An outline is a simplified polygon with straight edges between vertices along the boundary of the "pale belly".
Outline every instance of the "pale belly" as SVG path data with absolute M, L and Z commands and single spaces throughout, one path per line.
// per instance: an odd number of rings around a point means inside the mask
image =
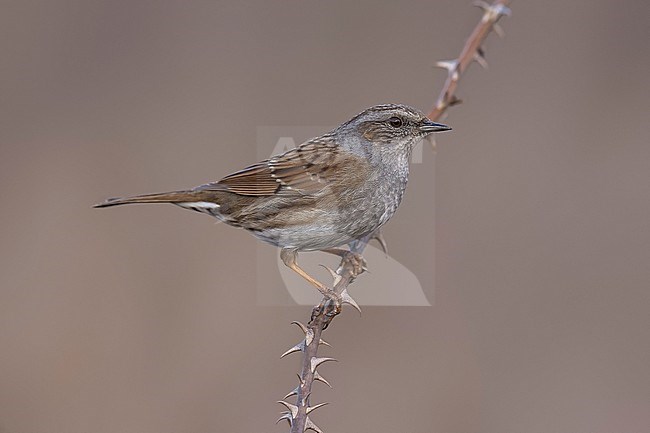
M 331 226 L 324 226 L 320 224 L 316 224 L 309 226 L 297 226 L 280 229 L 273 229 L 261 231 L 249 230 L 254 236 L 263 241 L 282 248 L 287 247 L 295 248 L 301 251 L 311 251 L 337 247 L 348 244 L 354 240 L 374 231 L 376 227 L 365 228 L 363 229 L 359 228 L 354 231 L 344 231 Z

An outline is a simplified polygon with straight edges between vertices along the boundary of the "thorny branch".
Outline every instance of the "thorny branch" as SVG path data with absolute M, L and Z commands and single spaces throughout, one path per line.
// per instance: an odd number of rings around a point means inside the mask
M 361 254 L 370 240 L 377 239 L 385 252 L 386 245 L 379 231 L 352 244 L 349 252 L 342 254 L 342 260 L 336 272 L 328 269 L 334 279 L 331 297 L 324 297 L 320 304 L 313 309 L 310 322 L 306 325 L 298 322 L 292 322 L 301 328 L 305 337 L 300 343 L 286 351 L 281 357 L 297 352 L 302 352 L 302 366 L 298 386 L 278 402 L 286 407 L 279 420 L 288 420 L 291 433 L 302 433 L 307 430 L 312 430 L 318 433 L 323 433 L 313 422 L 309 416 L 311 412 L 327 404 L 323 403 L 311 405 L 310 398 L 314 381 L 320 381 L 331 387 L 329 383 L 318 373 L 317 368 L 323 363 L 336 360 L 332 358 L 318 357 L 318 349 L 320 345 L 329 345 L 320 338 L 323 331 L 340 312 L 341 305 L 346 303 L 351 305 L 360 311 L 359 307 L 347 292 L 347 288 L 359 274 L 365 271 L 365 263 Z M 448 108 L 461 102 L 455 94 L 460 78 L 474 60 L 484 68 L 487 66 L 482 45 L 489 33 L 493 30 L 500 36 L 504 34 L 497 22 L 503 15 L 510 16 L 509 0 L 497 0 L 492 3 L 479 0 L 473 4 L 483 10 L 482 18 L 468 38 L 457 59 L 437 62 L 436 66 L 447 70 L 448 75 L 435 105 L 427 115 L 433 121 L 438 120 Z M 296 395 L 296 405 L 283 400 Z
M 467 40 L 460 54 L 456 59 L 436 62 L 436 66 L 447 70 L 448 74 L 446 81 L 434 107 L 427 115 L 431 120 L 438 120 L 448 108 L 461 102 L 456 96 L 455 92 L 461 77 L 471 63 L 475 60 L 481 67 L 486 68 L 485 52 L 482 45 L 490 31 L 494 30 L 499 36 L 503 36 L 503 31 L 497 22 L 504 15 L 508 16 L 512 13 L 508 7 L 510 0 L 498 0 L 490 4 L 482 0 L 478 0 L 473 4 L 483 10 L 483 16 Z

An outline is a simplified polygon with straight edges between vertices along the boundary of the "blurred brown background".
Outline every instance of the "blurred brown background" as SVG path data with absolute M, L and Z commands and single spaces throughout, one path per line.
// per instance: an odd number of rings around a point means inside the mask
M 2 199 L 0 234 L 0 433 L 177 433 L 286 431 L 286 425 L 272 426 L 281 408 L 274 402 L 295 385 L 298 357 L 282 360 L 278 356 L 300 336 L 288 322 L 307 319 L 309 308 L 259 306 L 255 286 L 255 267 L 256 240 L 242 232 L 170 206 L 145 206 L 99 211 L 89 206 L 108 196 L 188 187 L 218 178 L 257 159 L 256 128 L 261 125 L 335 125 L 373 103 L 402 102 L 428 110 L 445 76 L 431 65 L 455 55 L 481 14 L 463 1 L 350 2 L 346 1 L 3 1 L 0 14 L 0 191 Z M 649 1 L 515 1 L 513 18 L 502 20 L 506 39 L 490 38 L 486 47 L 490 70 L 470 69 L 458 95 L 466 101 L 445 119 L 455 130 L 439 139 L 436 157 L 426 151 L 424 163 L 435 168 L 435 184 L 409 188 L 434 188 L 436 197 L 435 300 L 433 307 L 366 307 L 362 319 L 347 308 L 326 334 L 340 363 L 321 367 L 335 390 L 317 384 L 313 401 L 333 402 L 313 415 L 325 432 L 564 433 L 641 433 L 650 429 L 650 286 Z M 388 226 L 387 241 L 412 236 L 416 227 L 398 216 Z M 395 240 L 393 253 L 405 262 L 422 256 Z M 402 206 L 417 208 L 410 193 Z

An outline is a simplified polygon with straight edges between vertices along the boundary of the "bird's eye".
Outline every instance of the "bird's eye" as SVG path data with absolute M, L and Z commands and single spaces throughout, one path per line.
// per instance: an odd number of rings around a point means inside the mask
M 401 127 L 403 124 L 403 120 L 398 117 L 391 117 L 388 122 L 392 127 L 397 128 Z

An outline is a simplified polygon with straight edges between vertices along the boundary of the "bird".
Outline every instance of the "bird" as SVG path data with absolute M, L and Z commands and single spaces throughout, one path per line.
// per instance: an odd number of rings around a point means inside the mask
M 332 296 L 332 290 L 302 269 L 297 263 L 298 253 L 305 251 L 322 251 L 341 255 L 341 246 L 347 245 L 375 232 L 392 218 L 400 204 L 408 182 L 410 157 L 414 145 L 432 133 L 452 130 L 449 126 L 431 120 L 419 110 L 402 104 L 383 104 L 370 107 L 329 132 L 306 141 L 296 147 L 228 175 L 217 181 L 197 186 L 192 189 L 108 199 L 94 206 L 98 208 L 141 203 L 168 203 L 215 217 L 229 225 L 247 230 L 260 240 L 280 248 L 280 255 L 284 264 L 314 286 L 325 296 Z

